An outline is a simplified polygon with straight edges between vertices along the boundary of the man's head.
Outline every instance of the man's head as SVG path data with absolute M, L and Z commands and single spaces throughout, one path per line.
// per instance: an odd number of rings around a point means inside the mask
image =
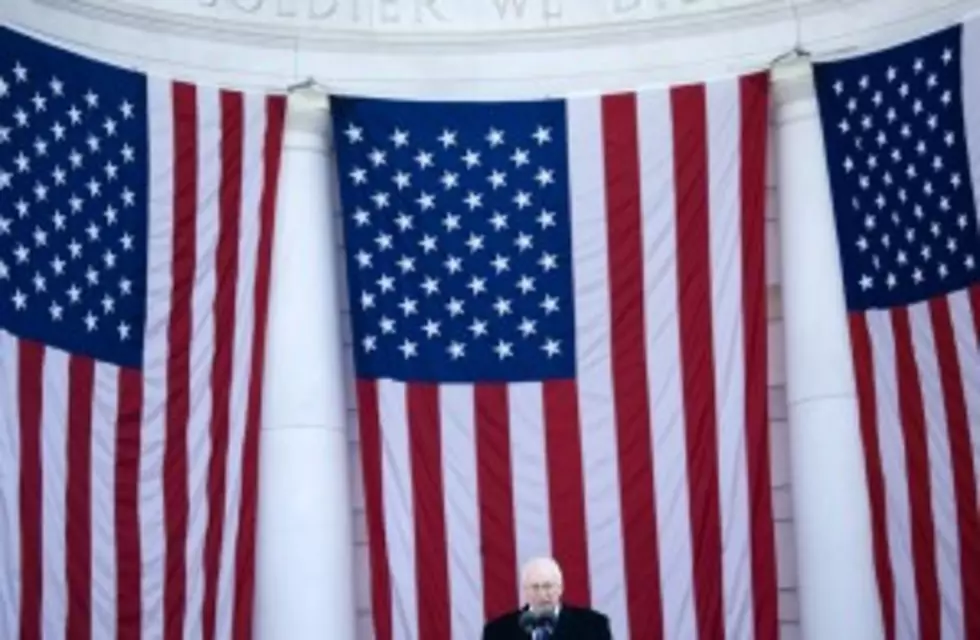
M 521 583 L 525 601 L 532 610 L 557 607 L 560 602 L 563 591 L 563 582 L 560 567 L 552 558 L 534 558 L 524 565 L 521 575 Z

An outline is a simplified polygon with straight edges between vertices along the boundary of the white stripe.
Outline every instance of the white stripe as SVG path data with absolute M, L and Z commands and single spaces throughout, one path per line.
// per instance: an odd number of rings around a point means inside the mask
M 729 639 L 754 638 L 754 613 L 751 571 L 749 498 L 745 434 L 745 362 L 742 306 L 741 175 L 741 116 L 739 79 L 707 84 L 709 220 L 714 361 L 718 455 L 719 505 L 722 530 L 722 558 L 725 637 Z
M 186 545 L 186 601 L 184 637 L 189 640 L 201 637 L 203 604 L 206 584 L 204 546 L 209 517 L 208 472 L 212 449 L 210 429 L 213 415 L 212 383 L 214 348 L 214 306 L 216 292 L 216 256 L 220 230 L 221 124 L 220 106 L 217 91 L 200 89 L 197 93 L 197 146 L 196 259 L 192 297 L 190 355 L 190 412 L 187 428 L 188 505 L 189 509 Z
M 483 579 L 481 559 L 481 529 L 479 515 L 479 505 L 474 398 L 473 386 L 468 385 L 441 385 L 439 393 L 442 457 L 441 463 L 445 497 L 446 551 L 448 555 L 451 638 L 463 640 L 480 637 L 483 618 Z
M 116 525 L 116 451 L 119 405 L 119 367 L 96 362 L 93 383 L 91 485 L 92 522 L 92 605 L 91 612 L 92 638 L 116 638 L 117 606 Z
M 69 355 L 64 351 L 49 348 L 44 350 L 41 374 L 43 391 L 42 399 L 40 445 L 42 494 L 41 499 L 42 626 L 44 638 L 65 638 L 68 608 L 66 532 L 67 516 L 68 457 L 69 413 Z
M 946 410 L 934 337 L 934 330 L 927 302 L 910 306 L 909 317 L 912 342 L 922 394 L 928 452 L 933 525 L 935 529 L 935 552 L 939 585 L 941 632 L 945 640 L 964 638 L 957 508 Z
M 394 640 L 414 640 L 419 637 L 417 595 L 413 489 L 407 408 L 407 386 L 399 382 L 380 380 L 377 384 L 380 423 L 381 427 L 383 513 L 389 563 L 391 572 L 392 622 Z
M 148 84 L 149 140 L 149 181 L 147 297 L 143 376 L 144 382 L 140 461 L 139 521 L 140 525 L 142 638 L 162 637 L 163 632 L 165 568 L 165 521 L 163 495 L 163 460 L 166 436 L 167 380 L 169 313 L 172 284 L 172 261 L 174 153 L 173 145 L 172 96 L 170 83 L 150 79 Z
M 890 317 L 888 311 L 871 311 L 866 314 L 872 352 L 878 428 L 878 437 L 884 482 L 888 545 L 895 586 L 895 616 L 896 640 L 916 640 L 918 636 L 918 605 L 912 547 L 910 506 L 908 490 L 904 435 L 901 427 L 897 383 L 895 344 Z
M 511 471 L 514 503 L 515 548 L 519 565 L 534 557 L 547 557 L 551 555 L 551 535 L 549 499 L 548 464 L 546 450 L 542 384 L 538 383 L 514 383 L 507 386 L 509 415 L 509 436 L 511 451 Z M 522 589 L 518 584 L 518 602 L 522 601 Z
M 962 379 L 973 458 L 973 466 L 975 481 L 980 483 L 980 346 L 977 339 L 974 317 L 969 295 L 965 290 L 948 295 L 953 330 Z M 978 486 L 978 495 L 980 495 L 980 486 Z
M 4 409 L 0 414 L 0 638 L 16 638 L 19 633 L 21 565 L 20 546 L 19 489 L 20 483 L 20 436 L 19 429 L 18 368 L 19 356 L 18 341 L 4 330 L 0 329 L 0 404 Z
M 576 334 L 576 363 L 581 429 L 587 542 L 592 605 L 610 616 L 613 637 L 627 638 L 627 609 L 618 464 L 615 405 L 612 384 L 609 296 L 603 155 L 601 135 L 601 105 L 598 98 L 581 98 L 567 102 L 572 243 Z
M 226 474 L 227 479 L 225 500 L 223 538 L 221 546 L 215 629 L 217 638 L 231 638 L 234 618 L 236 544 L 238 539 L 242 489 L 243 449 L 247 416 L 249 384 L 251 379 L 253 334 L 255 328 L 256 278 L 261 217 L 261 196 L 264 186 L 265 165 L 264 144 L 266 125 L 265 97 L 246 95 L 244 102 L 242 164 L 242 196 L 238 256 L 238 284 L 236 289 L 233 357 L 230 396 L 230 425 Z
M 980 18 L 976 17 L 965 22 L 962 27 L 962 35 L 960 60 L 954 62 L 961 67 L 963 121 L 964 122 L 972 185 L 980 185 L 980 76 L 977 72 L 977 65 L 980 60 Z M 980 188 L 974 188 L 975 212 L 980 219 Z
M 670 93 L 660 91 L 638 94 L 637 111 L 641 183 L 644 283 L 647 293 L 644 297 L 645 332 L 648 374 L 648 400 L 651 410 L 654 481 L 660 562 L 660 576 L 665 638 L 697 638 L 697 631 L 693 580 L 685 421 L 680 346 L 676 260 L 676 229 L 673 146 Z

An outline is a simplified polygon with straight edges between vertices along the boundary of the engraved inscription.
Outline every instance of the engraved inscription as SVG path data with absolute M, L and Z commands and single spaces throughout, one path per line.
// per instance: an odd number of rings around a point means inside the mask
M 337 13 L 339 0 L 310 0 L 309 6 L 306 15 L 311 20 L 317 21 L 329 19 Z
M 440 12 L 436 6 L 437 0 L 419 0 L 415 3 L 416 9 L 416 23 L 423 23 L 423 11 L 426 16 L 425 21 L 434 20 L 438 22 L 448 22 L 446 16 Z
M 529 0 L 492 0 L 493 4 L 496 8 L 500 19 L 505 19 L 512 16 L 518 19 L 523 19 L 526 13 L 527 6 Z
M 253 13 L 261 8 L 264 0 L 233 0 L 234 5 L 244 12 Z
M 560 24 L 563 16 L 562 4 L 562 0 L 544 0 L 544 15 L 545 21 L 549 24 Z
M 277 15 L 290 18 L 294 17 L 298 15 L 297 0 L 279 0 Z
M 316 23 L 329 22 L 358 24 L 362 22 L 362 16 L 370 16 L 369 21 L 382 25 L 395 25 L 409 23 L 425 25 L 449 22 L 441 7 L 442 0 L 211 0 L 198 0 L 200 7 L 215 10 L 223 17 L 232 17 L 236 14 L 258 16 Z
M 731 10 L 772 4 L 772 0 L 181 0 L 193 6 L 192 12 L 220 19 L 274 21 L 322 28 L 355 26 L 381 29 L 456 28 L 466 30 L 510 29 L 516 27 L 545 28 L 549 27 L 592 26 L 626 21 L 647 20 L 705 14 L 720 10 Z M 125 4 L 151 6 L 172 11 L 173 0 L 124 0 Z M 91 2 L 103 2 L 107 0 L 87 0 Z
M 400 13 L 398 4 L 398 0 L 380 0 L 380 13 L 379 17 L 382 24 L 397 24 L 400 20 Z
M 640 7 L 642 0 L 613 0 L 612 7 L 614 13 L 619 14 L 630 12 L 634 11 Z

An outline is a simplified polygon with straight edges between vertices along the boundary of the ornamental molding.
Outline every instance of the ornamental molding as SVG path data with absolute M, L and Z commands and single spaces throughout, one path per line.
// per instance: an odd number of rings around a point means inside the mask
M 797 44 L 818 59 L 857 53 L 907 39 L 980 13 L 979 0 L 0 0 L 0 22 L 68 49 L 148 72 L 210 84 L 279 92 L 308 77 L 330 92 L 402 97 L 427 95 L 505 98 L 621 90 L 694 81 L 764 69 Z
M 785 120 L 787 107 L 795 107 L 794 112 L 799 110 L 799 106 L 809 107 L 815 117 L 816 111 L 815 88 L 813 78 L 813 67 L 810 60 L 805 58 L 798 58 L 775 65 L 772 70 L 771 75 L 773 83 L 773 102 L 775 106 L 774 115 L 780 123 Z

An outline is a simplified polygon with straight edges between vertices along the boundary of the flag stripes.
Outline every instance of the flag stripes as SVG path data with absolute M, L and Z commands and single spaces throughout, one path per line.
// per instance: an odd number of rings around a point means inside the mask
M 980 576 L 970 569 L 977 559 L 980 544 L 975 447 L 980 416 L 977 388 L 980 383 L 980 350 L 973 324 L 972 291 L 961 291 L 905 309 L 852 314 L 850 324 L 861 409 L 861 425 L 869 463 L 868 472 L 875 536 L 875 556 L 888 638 L 970 637 L 980 631 L 977 607 L 970 605 L 980 599 Z M 912 526 L 915 522 L 932 523 L 928 526 Z
M 475 638 L 485 620 L 515 608 L 519 604 L 518 566 L 531 555 L 553 554 L 563 566 L 568 600 L 590 604 L 610 616 L 615 637 L 776 638 L 778 633 L 776 575 L 768 438 L 764 210 L 768 79 L 758 76 L 656 92 L 574 99 L 566 103 L 571 212 L 576 350 L 576 378 L 535 382 L 436 384 L 359 377 L 357 391 L 376 638 Z
M 274 213 L 286 100 L 149 79 L 147 83 L 149 169 L 147 289 L 143 368 L 139 370 L 104 363 L 0 332 L 0 527 L 0 636 L 15 638 L 248 638 L 251 634 L 259 422 Z
M 873 552 L 886 639 L 980 638 L 980 510 L 978 504 L 980 421 L 980 287 L 976 284 L 978 164 L 980 157 L 980 83 L 974 66 L 980 46 L 980 25 L 975 19 L 862 58 L 818 65 L 816 73 L 849 312 L 848 320 L 871 513 Z M 888 163 L 877 164 L 852 146 L 860 133 L 842 113 L 854 113 L 857 124 L 880 111 L 883 115 L 874 133 L 882 141 Z M 862 204 L 862 184 L 867 184 L 880 201 Z M 863 262 L 871 257 L 881 273 L 872 273 Z M 880 221 L 881 231 L 870 231 Z

